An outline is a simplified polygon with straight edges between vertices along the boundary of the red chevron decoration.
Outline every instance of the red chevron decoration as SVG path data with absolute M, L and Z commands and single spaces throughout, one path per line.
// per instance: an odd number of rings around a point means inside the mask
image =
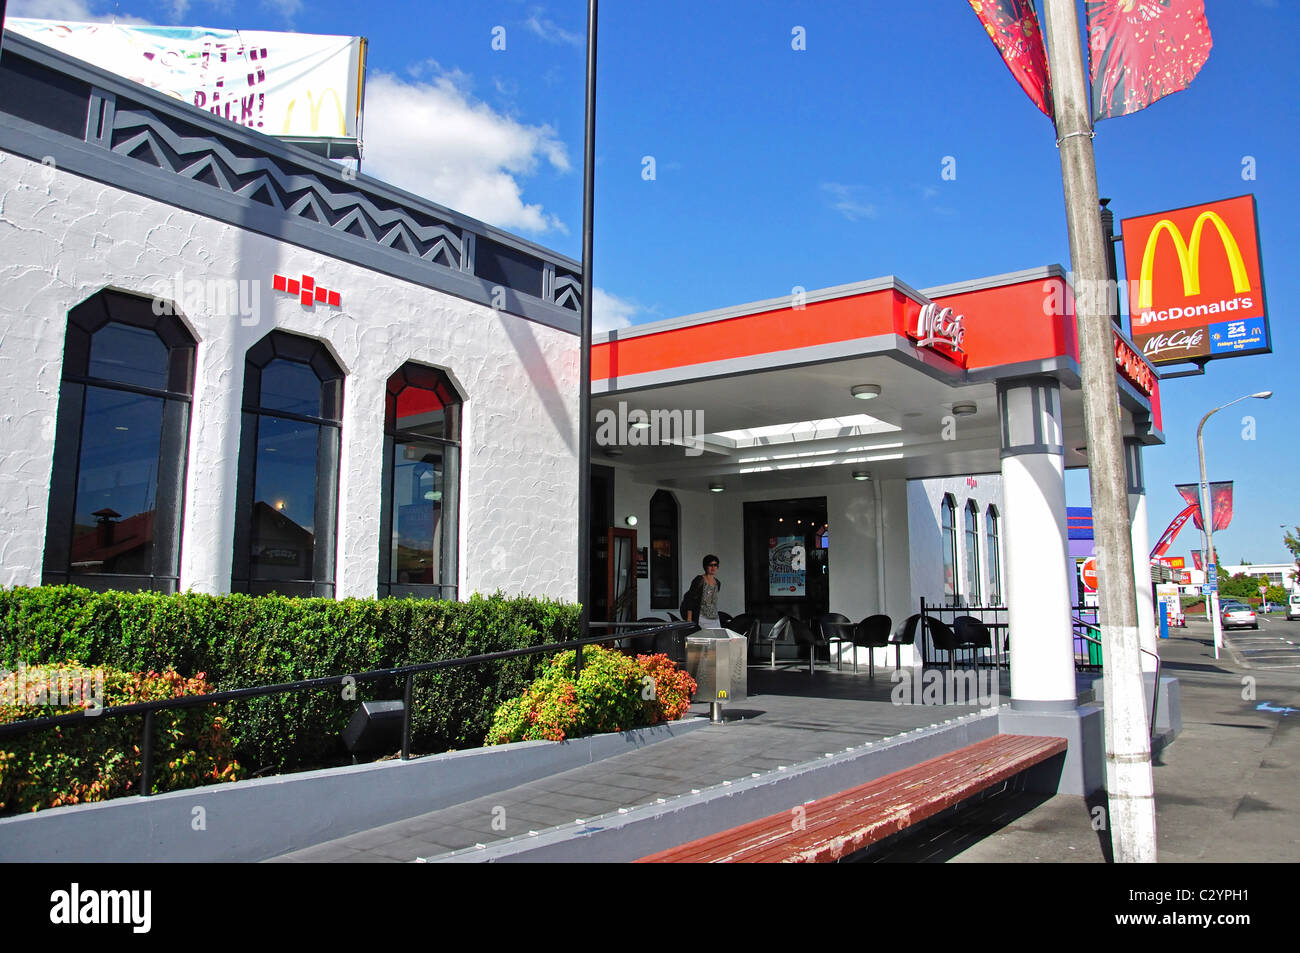
M 300 279 L 293 279 L 276 273 L 273 277 L 273 289 L 300 297 L 302 305 L 309 308 L 318 302 L 333 307 L 341 307 L 341 297 L 338 291 L 329 290 L 317 284 L 312 276 L 302 275 Z

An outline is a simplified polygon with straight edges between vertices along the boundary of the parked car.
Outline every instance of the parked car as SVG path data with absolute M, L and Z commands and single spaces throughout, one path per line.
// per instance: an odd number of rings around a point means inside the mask
M 1224 629 L 1237 627 L 1242 628 L 1246 627 L 1259 629 L 1258 617 L 1254 609 L 1247 605 L 1239 603 L 1223 603 L 1221 607 L 1222 626 Z
M 1286 619 L 1290 621 L 1300 618 L 1300 588 L 1291 593 L 1288 602 Z

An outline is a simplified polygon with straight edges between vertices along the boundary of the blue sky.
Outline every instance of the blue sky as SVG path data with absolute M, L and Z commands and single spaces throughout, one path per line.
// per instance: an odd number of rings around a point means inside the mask
M 1070 260 L 1054 127 L 1020 91 L 965 0 L 751 0 L 607 2 L 601 14 L 595 265 L 598 319 L 607 326 L 641 322 L 894 273 L 917 288 Z M 1206 375 L 1163 384 L 1166 446 L 1145 453 L 1152 541 L 1182 506 L 1173 484 L 1197 480 L 1195 427 L 1202 413 L 1244 394 L 1272 388 L 1273 399 L 1245 401 L 1214 417 L 1205 430 L 1210 479 L 1236 481 L 1235 521 L 1216 541 L 1225 563 L 1284 561 L 1280 524 L 1300 524 L 1300 448 L 1296 420 L 1300 350 L 1293 331 L 1300 238 L 1295 159 L 1300 153 L 1300 111 L 1294 62 L 1300 5 L 1276 0 L 1205 0 L 1215 49 L 1192 87 L 1137 114 L 1099 123 L 1095 142 L 1101 190 L 1119 219 L 1250 192 L 1257 196 L 1274 354 L 1212 362 Z M 365 171 L 579 258 L 585 10 L 581 0 L 344 3 L 291 0 L 181 0 L 160 5 L 129 0 L 9 0 L 10 16 L 135 18 L 154 23 L 363 35 L 370 39 Z M 1071 505 L 1087 505 L 1086 473 L 1066 477 Z M 1171 551 L 1184 556 L 1200 539 L 1189 527 Z M 804 28 L 806 50 L 791 49 L 795 27 Z M 942 178 L 945 156 L 955 159 L 956 179 Z M 504 27 L 505 50 L 492 49 L 495 27 Z M 1254 179 L 1243 179 L 1246 157 L 1253 157 Z

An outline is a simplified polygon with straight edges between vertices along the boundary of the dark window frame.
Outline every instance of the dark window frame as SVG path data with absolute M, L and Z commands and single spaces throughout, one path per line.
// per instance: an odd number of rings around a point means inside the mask
M 74 584 L 97 591 L 140 590 L 167 593 L 178 592 L 187 468 L 197 340 L 179 317 L 172 303 L 107 287 L 81 302 L 68 312 L 50 484 L 42 574 L 42 585 Z M 78 490 L 82 463 L 87 396 L 90 388 L 154 398 L 163 401 L 154 497 L 151 573 L 144 574 L 74 572 L 71 562 Z M 94 335 L 114 324 L 148 330 L 157 334 L 166 349 L 165 388 L 145 386 L 89 373 Z
M 652 494 L 649 504 L 649 547 L 647 554 L 649 562 L 650 608 L 677 610 L 681 601 L 680 505 L 672 491 L 661 489 Z M 658 562 L 655 557 L 655 544 L 658 539 L 669 540 L 671 556 L 668 566 L 657 571 Z M 667 573 L 670 592 L 667 596 L 656 596 L 656 583 L 662 573 Z M 657 520 L 657 515 L 667 515 L 667 520 Z
M 344 384 L 345 375 L 324 341 L 276 329 L 262 338 L 246 351 L 231 582 L 231 591 L 260 595 L 275 593 L 292 596 L 333 598 L 336 591 L 336 563 L 338 495 Z M 251 556 L 260 422 L 266 417 L 318 426 L 314 499 L 312 572 L 310 579 L 254 579 Z M 310 365 L 321 381 L 321 402 L 318 416 L 266 408 L 261 405 L 262 370 L 278 358 Z
M 980 546 L 979 507 L 975 500 L 968 499 L 965 510 L 966 573 L 968 604 L 979 605 L 983 588 L 980 573 Z
M 406 362 L 389 376 L 385 393 L 385 408 L 378 578 L 377 592 L 379 597 L 424 598 L 456 600 L 459 595 L 460 493 L 461 480 L 460 461 L 463 398 L 445 370 L 416 362 Z M 396 501 L 394 456 L 398 444 L 407 442 L 436 443 L 444 448 L 444 466 L 442 510 L 443 530 L 440 563 L 440 577 L 451 582 L 415 584 L 392 582 L 392 551 L 393 509 Z M 409 386 L 434 391 L 444 407 L 444 437 L 439 438 L 401 429 L 397 427 L 397 402 L 399 394 Z
M 961 587 L 960 583 L 961 567 L 958 557 L 956 518 L 956 500 L 952 493 L 944 494 L 941 504 L 941 531 L 943 536 L 944 558 L 950 561 L 952 573 L 951 591 L 946 591 L 948 587 L 946 578 L 944 582 L 944 595 L 949 601 L 949 605 L 960 605 Z M 945 574 L 949 564 L 945 563 L 944 568 Z
M 1002 578 L 1000 560 L 1000 515 L 995 505 L 990 504 L 986 511 L 986 520 L 987 560 L 989 571 L 989 581 L 990 587 L 989 598 L 990 604 L 999 605 L 1004 602 L 1004 595 L 1002 591 Z

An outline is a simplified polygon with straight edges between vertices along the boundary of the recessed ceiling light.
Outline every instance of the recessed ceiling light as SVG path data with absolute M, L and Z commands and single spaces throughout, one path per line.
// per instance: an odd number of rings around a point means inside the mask
M 851 393 L 854 398 L 862 400 L 867 400 L 879 397 L 882 391 L 880 385 L 870 384 L 862 384 L 851 387 Z
M 724 484 L 717 482 L 712 482 L 708 485 L 711 492 L 718 493 L 723 492 L 725 488 Z
M 958 416 L 969 416 L 977 414 L 977 405 L 973 403 L 961 403 L 959 404 L 954 404 L 952 410 L 953 415 Z
M 113 428 L 117 431 L 125 432 L 129 430 L 129 428 L 125 426 L 120 426 L 120 425 Z
M 643 412 L 640 412 L 642 415 L 633 420 L 629 420 L 629 426 L 633 429 L 649 429 L 652 425 L 650 421 L 644 417 Z
M 852 474 L 853 479 L 859 481 L 870 480 L 870 472 L 859 470 L 854 470 Z
M 629 526 L 636 526 L 638 522 L 637 516 L 633 515 L 628 515 L 625 519 L 626 524 Z

